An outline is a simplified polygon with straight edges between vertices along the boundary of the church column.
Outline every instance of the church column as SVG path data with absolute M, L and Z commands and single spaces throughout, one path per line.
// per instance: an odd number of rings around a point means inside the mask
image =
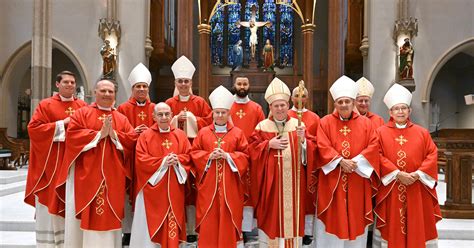
M 364 0 L 364 8 L 363 29 L 363 37 L 361 43 L 360 49 L 363 59 L 363 73 L 364 77 L 367 77 L 369 73 L 368 62 L 369 43 L 368 34 L 368 27 L 369 19 L 368 15 L 369 7 L 369 2 L 368 0 Z
M 194 3 L 190 0 L 178 0 L 177 3 L 178 7 L 177 8 L 178 15 L 177 32 L 177 57 L 183 55 L 187 57 L 192 61 L 193 51 L 193 45 L 192 47 L 193 40 L 192 35 L 193 37 L 193 9 Z
M 328 21 L 329 25 L 328 32 L 328 78 L 328 89 L 331 87 L 335 80 L 344 74 L 344 37 L 343 35 L 344 31 L 343 27 L 344 23 L 344 17 L 346 16 L 344 12 L 344 0 L 330 0 L 329 3 L 329 14 Z M 331 112 L 333 108 L 333 100 L 328 90 L 328 113 Z
M 145 62 L 148 68 L 149 66 L 149 60 L 152 54 L 153 49 L 150 31 L 151 6 L 151 0 L 146 0 L 146 5 L 145 9 L 146 17 L 146 23 L 145 21 L 146 28 L 145 47 L 145 55 L 146 57 Z
M 207 100 L 209 92 L 209 83 L 211 79 L 210 76 L 211 69 L 210 64 L 211 66 L 210 55 L 210 50 L 209 46 L 210 42 L 211 26 L 205 23 L 198 25 L 199 39 L 199 67 L 198 65 L 199 71 L 199 96 L 200 96 Z
M 314 64 L 314 38 L 315 24 L 306 24 L 302 25 L 303 41 L 303 49 L 304 53 L 303 60 L 303 79 L 305 83 L 305 86 L 308 90 L 308 104 L 307 108 L 311 110 L 313 109 L 313 100 L 314 78 L 313 66 Z
M 51 0 L 34 0 L 33 27 L 32 48 L 31 77 L 31 109 L 34 110 L 41 100 L 51 95 L 51 82 L 52 78 L 51 74 L 52 64 L 52 45 L 51 22 Z

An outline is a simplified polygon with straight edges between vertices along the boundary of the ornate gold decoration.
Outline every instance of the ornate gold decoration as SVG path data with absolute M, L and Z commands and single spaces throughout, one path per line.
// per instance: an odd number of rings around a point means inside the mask
M 175 217 L 173 213 L 170 208 L 168 215 L 167 214 L 168 220 L 168 228 L 169 228 L 168 232 L 168 236 L 172 239 L 174 239 L 175 238 L 177 234 L 176 229 L 177 229 L 177 225 Z
M 240 109 L 236 114 L 241 120 L 246 114 L 247 113 L 243 112 L 243 109 Z
M 97 206 L 95 212 L 96 210 L 96 214 L 100 216 L 101 215 L 104 213 L 104 209 L 102 208 L 103 204 L 104 206 L 105 200 L 103 197 L 105 190 L 105 184 L 102 184 L 100 187 L 99 191 L 96 197 L 96 202 Z
M 139 119 L 140 118 L 143 122 L 147 116 L 142 110 L 138 115 Z
M 75 112 L 75 111 L 72 107 L 68 107 L 66 111 L 65 112 L 67 115 L 72 116 Z
M 345 136 L 348 136 L 346 135 L 352 131 L 345 125 L 342 129 L 338 130 Z
M 397 138 L 395 138 L 395 142 L 396 140 L 400 145 L 404 145 L 402 144 L 407 143 L 408 140 L 403 137 L 405 136 L 401 135 Z
M 399 208 L 399 212 L 401 228 L 401 232 L 405 235 L 406 235 L 406 207 L 407 209 L 406 202 L 406 186 L 400 183 L 399 182 L 398 189 L 398 199 L 401 203 L 401 208 Z M 397 165 L 400 169 L 401 171 L 405 171 L 406 162 L 403 160 L 406 158 L 406 154 L 403 150 L 399 150 L 397 153 L 398 158 L 397 161 Z M 403 136 L 400 135 L 400 140 L 403 141 Z
M 104 122 L 108 115 L 104 114 L 103 114 L 97 118 L 99 119 L 99 120 L 103 122 Z
M 165 139 L 165 140 L 161 145 L 167 148 L 168 150 L 172 145 L 173 144 L 171 141 L 170 143 L 168 139 Z
M 348 159 L 351 153 L 350 152 L 350 143 L 346 140 L 345 139 L 342 143 L 342 153 L 343 157 L 347 159 L 347 157 Z

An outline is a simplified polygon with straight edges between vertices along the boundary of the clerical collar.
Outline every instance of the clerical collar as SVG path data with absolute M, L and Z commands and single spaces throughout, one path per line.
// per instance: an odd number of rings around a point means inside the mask
M 170 131 L 170 127 L 166 128 L 168 129 L 163 129 L 159 128 L 160 133 L 169 133 Z
M 343 121 L 349 121 L 352 117 L 352 112 L 351 115 L 347 118 L 345 118 L 340 115 L 339 116 L 340 120 Z
M 97 105 L 97 106 L 99 110 L 107 111 L 111 111 L 113 109 L 110 107 L 102 107 L 99 105 Z
M 74 101 L 74 97 L 72 96 L 69 98 L 63 97 L 62 95 L 58 94 L 62 102 L 67 102 Z
M 296 112 L 299 110 L 294 106 L 293 106 L 291 110 L 292 110 Z M 302 112 L 307 112 L 308 110 L 304 107 L 303 106 Z
M 217 125 L 219 124 L 214 123 L 215 131 L 217 133 L 227 133 L 227 126 L 226 124 L 222 125 Z
M 248 96 L 248 95 L 243 98 L 239 97 L 236 95 L 234 95 L 234 101 L 238 104 L 245 104 L 249 102 L 250 100 Z
M 279 124 L 284 126 L 284 125 L 286 122 L 286 120 L 278 120 L 274 119 L 275 123 Z
M 402 129 L 406 128 L 407 124 L 408 123 L 402 124 L 395 123 L 396 127 L 396 128 L 401 129 Z
M 189 101 L 190 97 L 190 95 L 184 96 L 179 95 L 179 99 L 181 102 L 185 102 Z
M 146 104 L 146 99 L 145 101 L 141 103 L 137 101 L 136 102 L 137 106 L 145 106 Z

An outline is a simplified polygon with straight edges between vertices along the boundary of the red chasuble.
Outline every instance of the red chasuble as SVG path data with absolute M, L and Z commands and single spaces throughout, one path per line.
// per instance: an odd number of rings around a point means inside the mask
M 243 131 L 247 140 L 251 136 L 254 130 L 256 125 L 260 122 L 265 119 L 265 117 L 261 106 L 253 101 L 250 100 L 249 103 L 241 104 L 234 102 L 232 106 L 230 111 L 232 119 L 232 123 Z
M 366 117 L 370 120 L 373 126 L 374 130 L 381 126 L 385 125 L 383 124 L 385 123 L 383 118 L 378 115 L 371 112 L 367 112 L 365 116 Z
M 302 121 L 305 125 L 306 126 L 308 131 L 312 136 L 316 136 L 318 128 L 319 128 L 320 121 L 320 117 L 315 113 L 311 111 L 307 110 L 308 111 L 303 112 Z M 293 108 L 288 111 L 288 115 L 296 119 L 298 118 L 297 113 Z
M 250 100 L 250 101 L 244 104 L 241 104 L 234 102 L 230 110 L 232 121 L 234 125 L 242 130 L 247 140 L 249 139 L 255 129 L 255 126 L 260 122 L 265 119 L 263 111 L 260 105 L 255 102 Z M 243 176 L 243 180 L 245 183 L 246 200 L 244 204 L 246 206 L 254 206 L 249 196 L 253 193 L 250 189 L 252 183 L 250 179 L 250 166 L 247 171 Z
M 150 178 L 161 166 L 164 158 L 170 153 L 177 154 L 181 164 L 188 172 L 190 164 L 190 157 L 188 154 L 191 148 L 190 144 L 185 133 L 180 130 L 170 126 L 170 132 L 160 133 L 158 125 L 154 124 L 152 127 L 141 134 L 137 142 L 135 167 L 136 173 L 136 192 L 143 190 L 144 201 L 149 234 L 152 241 L 159 244 L 163 247 L 178 247 L 180 241 L 186 240 L 184 201 L 184 184 L 179 184 L 176 173 L 173 167 L 168 167 L 166 173 L 160 181 L 154 186 L 147 182 Z
M 437 238 L 436 224 L 441 218 L 435 187 L 431 189 L 419 180 L 408 186 L 403 185 L 396 180 L 385 186 L 381 183 L 376 199 L 376 207 L 374 211 L 377 215 L 377 226 L 384 240 L 388 241 L 388 247 L 425 247 L 425 242 Z M 437 149 L 427 130 L 408 121 L 406 128 L 398 129 L 391 118 L 387 124 L 377 129 L 381 151 L 381 178 L 396 170 L 404 171 L 410 173 L 418 170 L 426 174 L 437 182 Z
M 214 124 L 208 126 L 199 131 L 198 135 L 194 140 L 191 155 L 194 165 L 193 169 L 196 175 L 197 196 L 196 205 L 196 230 L 199 234 L 198 247 L 235 247 L 237 243 L 242 237 L 241 231 L 244 196 L 244 183 L 240 178 L 247 170 L 249 162 L 248 159 L 248 144 L 244 134 L 240 129 L 235 127 L 231 124 L 227 122 L 227 133 L 215 133 L 215 129 Z M 205 171 L 206 166 L 211 153 L 220 144 L 221 149 L 228 153 L 230 157 L 235 164 L 237 171 L 232 171 L 228 161 L 224 159 L 212 160 L 209 169 Z
M 211 113 L 212 111 L 207 102 L 201 97 L 194 95 L 190 95 L 189 101 L 185 102 L 179 100 L 179 95 L 173 97 L 166 100 L 166 104 L 170 105 L 173 115 L 177 115 L 184 110 L 192 112 L 196 118 L 197 122 L 198 130 L 208 125 L 212 122 L 212 117 Z
M 348 159 L 352 159 L 361 153 L 370 164 L 374 170 L 369 179 L 364 178 L 355 172 L 351 173 L 344 173 L 339 165 L 333 170 L 326 175 L 320 169 L 318 176 L 318 184 L 317 217 L 325 224 L 326 232 L 336 235 L 339 239 L 354 240 L 359 236 L 364 234 L 365 227 L 373 222 L 372 205 L 371 197 L 373 193 L 372 189 L 378 185 L 379 162 L 378 145 L 378 141 L 369 119 L 360 116 L 353 111 L 352 118 L 348 121 L 341 121 L 338 112 L 334 112 L 321 119 L 321 128 L 328 139 L 318 139 L 318 146 L 330 146 L 332 151 L 324 153 L 319 149 L 319 157 L 334 157 L 334 155 Z M 319 168 L 327 164 L 318 162 Z M 329 144 L 324 143 L 328 140 Z
M 130 179 L 130 171 L 129 164 L 125 163 L 130 156 L 137 137 L 126 117 L 115 110 L 109 111 L 100 110 L 94 102 L 90 106 L 79 109 L 72 117 L 66 135 L 66 148 L 56 188 L 56 192 L 64 203 L 65 199 L 65 185 L 71 164 L 75 163 L 74 183 L 76 218 L 80 220 L 80 227 L 85 230 L 105 231 L 119 229 L 124 215 L 124 203 L 126 178 Z M 120 142 L 123 147 L 123 151 L 118 149 L 109 136 L 100 140 L 96 146 L 86 151 L 82 152 L 86 145 L 90 144 L 98 134 L 103 124 L 103 119 L 108 115 L 112 115 L 112 127 L 115 131 Z
M 308 186 L 306 182 L 311 175 L 313 168 L 313 155 L 315 147 L 314 141 L 310 135 L 306 135 L 307 155 L 307 166 L 301 165 L 300 172 L 299 197 L 300 201 L 298 210 L 297 206 L 298 190 L 296 186 L 298 161 L 298 141 L 296 130 L 298 123 L 296 119 L 289 117 L 284 126 L 280 131 L 271 117 L 259 123 L 250 139 L 250 145 L 249 149 L 251 161 L 251 172 L 252 182 L 257 182 L 252 187 L 252 191 L 256 191 L 258 198 L 253 200 L 256 205 L 256 216 L 259 228 L 263 230 L 272 241 L 276 238 L 284 238 L 293 244 L 293 238 L 300 237 L 304 235 L 307 190 Z M 278 132 L 282 132 L 282 137 L 289 139 L 289 147 L 283 150 L 269 149 L 269 141 L 280 133 Z M 299 211 L 299 225 L 297 225 L 297 219 Z
M 155 104 L 151 102 L 148 98 L 144 106 L 138 106 L 135 98 L 131 97 L 128 101 L 121 104 L 116 110 L 126 116 L 133 128 L 144 124 L 148 127 L 152 126 L 154 124 L 153 115 L 154 108 Z
M 30 139 L 30 152 L 27 181 L 24 201 L 32 206 L 35 206 L 35 195 L 37 196 L 40 203 L 48 207 L 49 212 L 56 215 L 61 214 L 64 218 L 64 213 L 59 213 L 58 208 L 59 199 L 58 199 L 54 189 L 54 183 L 57 177 L 59 168 L 63 159 L 64 151 L 64 142 L 53 142 L 53 139 L 56 134 L 56 121 L 61 120 L 73 115 L 75 111 L 88 104 L 78 98 L 73 101 L 61 101 L 61 97 L 57 94 L 41 101 L 35 111 L 28 126 L 28 130 Z

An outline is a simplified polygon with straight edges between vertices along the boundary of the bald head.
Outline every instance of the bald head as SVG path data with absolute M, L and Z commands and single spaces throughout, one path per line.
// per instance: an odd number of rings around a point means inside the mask
M 116 91 L 115 85 L 112 81 L 108 80 L 101 80 L 96 83 L 95 88 L 95 92 L 96 104 L 100 106 L 105 108 L 109 108 L 112 107 L 115 101 L 115 97 Z
M 168 130 L 169 126 L 170 128 L 170 123 L 172 119 L 172 112 L 170 106 L 163 102 L 159 102 L 161 103 L 156 104 L 154 108 L 154 119 L 158 125 L 160 129 L 164 130 Z
M 298 107 L 298 102 L 301 97 L 302 104 L 302 107 L 305 107 L 306 105 L 308 94 L 308 90 L 305 88 L 302 96 L 300 96 L 298 91 L 298 87 L 295 87 L 292 92 L 292 96 L 291 99 L 293 103 L 293 106 Z
M 158 112 L 162 111 L 166 111 L 171 112 L 171 109 L 169 105 L 164 102 L 159 102 L 161 103 L 156 104 L 154 108 L 154 112 L 155 116 Z

